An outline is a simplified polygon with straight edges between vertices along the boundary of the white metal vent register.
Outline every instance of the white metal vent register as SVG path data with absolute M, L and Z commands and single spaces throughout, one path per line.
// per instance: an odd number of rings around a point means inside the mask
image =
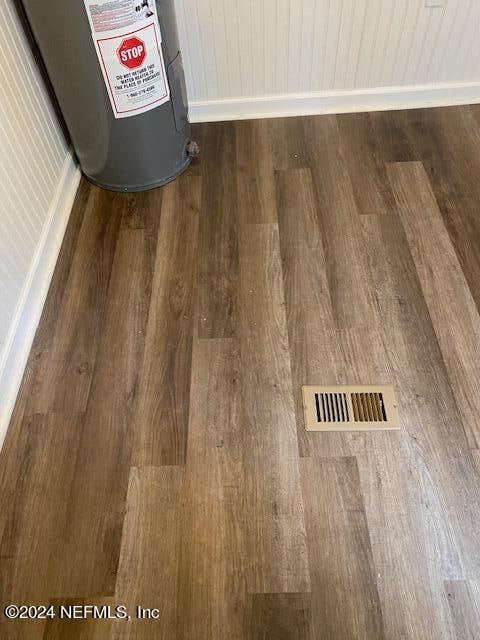
M 303 401 L 306 431 L 339 431 L 388 430 L 399 429 L 399 419 L 393 386 L 304 386 L 303 391 Z

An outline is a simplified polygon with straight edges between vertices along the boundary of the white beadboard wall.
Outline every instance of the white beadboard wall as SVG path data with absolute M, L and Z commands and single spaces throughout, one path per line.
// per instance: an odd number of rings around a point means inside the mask
M 388 108 L 478 101 L 480 97 L 480 2 L 476 0 L 446 0 L 443 7 L 427 8 L 423 0 L 175 0 L 189 93 L 192 120 L 201 120 Z
M 0 345 L 0 447 L 4 437 L 61 244 L 79 179 L 79 173 L 63 136 L 40 74 L 37 68 L 23 29 L 11 0 L 0 0 L 0 54 L 2 61 L 0 68 Z

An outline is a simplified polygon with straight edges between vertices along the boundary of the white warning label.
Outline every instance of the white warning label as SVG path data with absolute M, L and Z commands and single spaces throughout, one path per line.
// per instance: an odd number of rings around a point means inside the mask
M 161 46 L 161 35 L 156 9 L 155 0 L 84 0 L 92 29 L 92 35 L 115 118 L 125 118 L 149 111 L 164 103 L 170 99 L 169 90 Z
M 92 33 L 99 33 L 132 27 L 142 21 L 152 17 L 157 17 L 155 0 L 84 0 L 91 27 Z

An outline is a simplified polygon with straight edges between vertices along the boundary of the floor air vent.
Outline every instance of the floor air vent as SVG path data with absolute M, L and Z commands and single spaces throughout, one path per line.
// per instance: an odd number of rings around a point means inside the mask
M 306 431 L 350 431 L 373 430 L 390 430 L 399 429 L 399 419 L 393 386 L 347 386 L 327 387 L 305 386 L 303 390 L 303 399 Z

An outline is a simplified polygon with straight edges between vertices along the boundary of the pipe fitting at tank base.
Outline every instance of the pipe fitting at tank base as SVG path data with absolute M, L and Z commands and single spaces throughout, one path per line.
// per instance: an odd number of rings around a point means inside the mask
M 194 141 L 189 141 L 186 147 L 187 154 L 190 158 L 194 158 L 200 155 L 200 149 L 198 144 Z

